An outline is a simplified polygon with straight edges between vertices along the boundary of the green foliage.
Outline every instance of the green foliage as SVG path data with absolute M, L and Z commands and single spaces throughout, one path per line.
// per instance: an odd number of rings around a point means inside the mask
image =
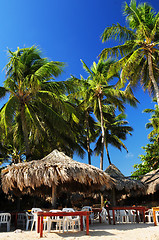
M 151 143 L 148 144 L 144 147 L 143 148 L 145 151 L 145 155 L 141 155 L 139 156 L 142 163 L 138 164 L 135 164 L 134 167 L 136 169 L 132 175 L 135 176 L 143 175 L 146 173 L 156 169 L 159 168 L 159 112 L 158 105 L 155 105 L 155 109 L 145 109 L 144 112 L 147 113 L 151 113 L 151 117 L 149 120 L 150 122 L 146 124 L 146 128 L 153 128 L 153 129 L 148 136 L 150 140 Z M 156 102 L 156 99 L 154 99 L 154 102 Z
M 4 97 L 6 93 L 9 93 L 9 100 L 5 103 L 0 112 L 0 122 L 3 135 L 1 139 L 3 146 L 8 150 L 8 143 L 14 151 L 15 149 L 25 153 L 27 160 L 41 158 L 52 151 L 55 148 L 62 150 L 69 155 L 72 155 L 75 150 L 81 152 L 82 150 L 76 140 L 75 130 L 78 123 L 78 119 L 76 110 L 73 104 L 70 103 L 67 96 L 70 83 L 61 81 L 55 82 L 53 78 L 58 76 L 63 72 L 64 63 L 55 61 L 50 61 L 46 58 L 41 58 L 41 53 L 37 47 L 34 46 L 30 48 L 17 49 L 15 52 L 8 50 L 9 56 L 9 61 L 6 67 L 6 79 L 4 82 L 4 87 L 0 87 L 0 98 Z M 7 137 L 8 142 L 4 141 Z M 9 155 L 11 152 L 6 151 Z
M 98 142 L 95 151 L 101 154 L 101 169 L 103 164 L 103 157 L 101 153 L 103 152 L 104 144 L 105 143 L 106 149 L 108 144 L 111 144 L 121 150 L 122 147 L 127 150 L 121 139 L 124 140 L 126 139 L 126 134 L 133 130 L 131 127 L 125 126 L 128 122 L 124 121 L 124 115 L 122 114 L 116 117 L 115 116 L 115 107 L 122 111 L 124 110 L 124 104 L 128 103 L 134 106 L 136 106 L 137 99 L 134 96 L 129 88 L 126 89 L 126 91 L 119 90 L 116 86 L 109 84 L 114 77 L 119 78 L 118 68 L 110 70 L 111 66 L 115 63 L 113 59 L 108 59 L 105 61 L 101 60 L 97 63 L 93 62 L 91 69 L 81 60 L 84 68 L 88 74 L 88 78 L 84 79 L 81 75 L 81 79 L 78 79 L 72 76 L 72 79 L 77 87 L 75 93 L 73 93 L 74 98 L 76 97 L 80 102 L 80 107 L 84 107 L 83 108 L 86 114 L 84 118 L 85 118 L 85 124 L 87 143 L 87 152 L 88 150 L 88 138 L 89 140 L 89 145 L 93 141 L 98 137 Z M 91 123 L 90 112 L 93 112 L 96 120 L 96 126 L 91 127 Z M 95 132 L 91 133 L 91 129 L 95 129 Z
M 128 22 L 128 27 L 121 27 L 119 24 L 108 27 L 105 29 L 102 35 L 102 40 L 103 42 L 107 41 L 111 39 L 118 40 L 121 44 L 121 45 L 110 47 L 112 48 L 105 48 L 99 55 L 101 59 L 106 59 L 110 56 L 119 58 L 119 60 L 111 66 L 110 71 L 116 68 L 121 71 L 119 84 L 117 85 L 121 88 L 130 84 L 133 87 L 138 85 L 138 82 L 140 82 L 144 90 L 148 90 L 150 94 L 157 97 L 157 102 L 159 106 L 159 91 L 157 83 L 159 76 L 158 59 L 159 61 L 159 53 L 158 49 L 159 45 L 158 38 L 159 40 L 159 13 L 156 14 L 154 10 L 150 5 L 146 3 L 142 3 L 136 4 L 136 0 L 131 0 L 129 6 L 125 1 L 125 4 L 123 12 L 126 18 L 127 24 Z
M 133 131 L 132 127 L 128 126 L 128 122 L 125 120 L 126 116 L 124 113 L 120 113 L 120 114 L 116 116 L 115 111 L 115 109 L 114 109 L 109 112 L 104 112 L 104 123 L 105 135 L 107 146 L 107 148 L 109 144 L 115 147 L 121 151 L 122 149 L 122 148 L 126 150 L 128 153 L 128 151 L 122 140 L 126 140 L 127 134 L 132 135 L 131 132 Z M 101 150 L 101 136 L 99 133 L 99 137 L 94 150 L 98 156 Z M 99 131 L 100 134 L 100 128 L 98 131 Z
M 111 39 L 119 40 L 120 42 L 124 41 L 131 40 L 134 38 L 135 40 L 135 34 L 130 30 L 125 27 L 123 27 L 118 23 L 115 25 L 114 23 L 111 27 L 107 27 L 104 31 L 101 37 L 103 42 L 104 42 Z
M 151 138 L 152 143 L 148 144 L 144 147 L 142 147 L 145 151 L 145 155 L 139 155 L 141 162 L 140 164 L 135 164 L 134 167 L 136 169 L 133 173 L 132 176 L 140 176 L 145 174 L 151 171 L 159 168 L 159 143 L 157 138 L 153 138 L 152 140 Z
M 155 105 L 155 109 L 145 109 L 144 112 L 147 113 L 151 113 L 151 118 L 149 120 L 150 122 L 146 124 L 146 128 L 148 129 L 153 128 L 153 129 L 148 136 L 150 139 L 154 137 L 157 137 L 158 139 L 159 135 L 159 109 L 158 105 Z

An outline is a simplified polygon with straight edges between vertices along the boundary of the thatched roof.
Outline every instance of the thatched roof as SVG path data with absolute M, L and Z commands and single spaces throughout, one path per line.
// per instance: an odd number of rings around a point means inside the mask
M 146 195 L 147 194 L 153 194 L 157 191 L 159 190 L 159 169 L 155 170 L 154 170 L 146 174 L 144 174 L 146 175 L 142 177 L 141 182 L 142 182 L 147 185 Z
M 141 181 L 128 178 L 124 176 L 121 172 L 115 165 L 111 164 L 112 165 L 109 165 L 105 172 L 114 179 L 116 180 L 116 182 L 115 186 L 114 186 L 116 190 L 124 193 L 128 193 L 131 192 L 132 194 L 133 190 L 136 194 L 138 192 L 141 193 L 143 191 L 145 191 L 145 185 Z
M 106 185 L 107 189 L 111 188 L 112 184 L 112 179 L 105 173 L 101 170 L 93 166 L 75 161 L 58 150 L 55 150 L 42 159 L 33 161 L 16 164 L 9 166 L 2 171 L 2 188 L 5 193 L 7 193 L 11 190 L 16 194 L 23 193 L 21 194 L 30 193 L 39 195 L 43 195 L 45 194 L 50 195 L 52 185 L 55 184 L 58 188 L 58 192 L 62 189 L 67 189 L 65 190 L 74 192 L 78 191 L 80 192 L 89 191 L 100 190 L 102 185 Z

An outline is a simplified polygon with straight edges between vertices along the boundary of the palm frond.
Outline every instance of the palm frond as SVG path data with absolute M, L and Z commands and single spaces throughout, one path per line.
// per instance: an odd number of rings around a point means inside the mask
M 0 112 L 0 121 L 2 125 L 2 127 L 3 125 L 7 134 L 8 128 L 9 127 L 11 127 L 13 122 L 13 117 L 15 113 L 15 110 L 18 109 L 19 104 L 17 98 L 13 96 L 11 96 L 8 101 L 2 108 Z
M 0 87 L 0 99 L 6 96 L 6 93 L 8 93 L 8 90 L 4 87 Z
M 119 40 L 119 42 L 130 40 L 131 40 L 135 39 L 135 35 L 133 31 L 126 28 L 127 27 L 123 27 L 118 23 L 115 25 L 114 23 L 111 27 L 107 27 L 104 31 L 101 37 L 102 38 L 102 42 L 109 41 L 107 40 L 112 39 Z
M 53 61 L 51 62 L 49 62 L 42 66 L 35 72 L 35 76 L 36 76 L 43 80 L 43 79 L 47 79 L 48 77 L 52 76 L 52 75 L 56 77 L 60 74 L 62 73 L 64 65 L 65 64 L 61 62 L 57 62 Z

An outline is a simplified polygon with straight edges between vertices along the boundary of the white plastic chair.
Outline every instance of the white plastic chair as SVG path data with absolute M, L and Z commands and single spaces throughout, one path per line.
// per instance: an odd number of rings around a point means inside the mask
M 43 210 L 40 208 L 32 208 L 31 211 L 31 213 L 37 212 L 41 212 Z
M 124 210 L 116 210 L 116 214 L 117 222 L 121 223 L 122 221 L 122 223 L 125 222 L 129 222 L 129 218 L 128 213 Z
M 70 229 L 72 228 L 74 232 L 75 226 L 76 228 L 77 224 L 80 232 L 80 217 L 78 216 L 66 216 L 64 222 L 64 226 L 65 224 L 64 229 L 66 229 L 68 232 L 69 227 Z M 63 208 L 62 211 L 67 212 L 74 212 L 76 211 L 72 208 Z
M 17 225 L 19 225 L 23 227 L 24 228 L 25 228 L 26 220 L 26 213 L 18 213 L 17 216 Z
M 152 209 L 148 209 L 145 213 L 145 219 L 147 223 L 152 223 L 153 221 L 153 210 Z
M 59 230 L 60 233 L 60 230 L 63 230 L 64 233 L 64 220 L 66 220 L 62 217 L 56 216 L 50 216 L 52 217 L 48 217 L 48 232 L 50 232 L 52 224 L 52 223 L 56 223 L 56 230 L 60 229 Z M 50 212 L 61 212 L 61 210 L 50 210 Z
M 7 232 L 10 231 L 10 226 L 11 218 L 11 214 L 9 213 L 0 213 L 0 228 L 2 224 L 7 224 Z
M 156 218 L 157 225 L 159 222 L 159 211 L 157 211 L 155 212 Z M 153 213 L 152 212 L 152 214 L 153 214 Z
M 84 206 L 83 208 L 82 206 L 82 211 L 92 211 L 92 207 L 88 206 Z M 94 213 L 92 212 L 89 217 L 91 224 L 93 222 L 94 224 Z
M 136 213 L 132 210 L 127 210 L 127 211 L 129 222 L 134 223 L 136 222 Z
M 30 223 L 30 228 L 31 228 L 33 223 L 34 215 L 31 213 L 26 212 L 26 230 L 28 230 L 29 226 Z
M 37 230 L 38 219 L 37 212 L 42 212 L 42 209 L 38 208 L 33 208 L 32 207 L 31 212 L 33 215 L 33 223 L 32 221 L 31 232 L 33 229 L 35 224 L 35 230 Z M 48 219 L 46 218 L 43 219 L 44 225 L 44 229 L 45 231 L 46 227 Z
M 131 222 L 135 222 L 134 223 L 138 221 L 141 222 L 140 211 L 136 210 L 130 210 L 131 214 Z

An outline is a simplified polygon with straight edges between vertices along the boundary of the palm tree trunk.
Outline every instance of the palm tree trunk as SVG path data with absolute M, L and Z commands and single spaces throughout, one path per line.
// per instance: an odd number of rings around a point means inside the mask
M 153 71 L 152 60 L 151 52 L 149 52 L 148 55 L 148 59 L 149 71 L 149 75 L 150 79 L 152 82 L 156 96 L 157 100 L 158 107 L 159 105 L 159 90 L 156 80 L 155 80 Z
M 29 145 L 28 133 L 27 128 L 25 115 L 25 111 L 24 106 L 21 106 L 21 112 L 20 110 L 21 114 L 22 129 L 24 137 L 24 142 L 26 150 L 26 159 L 27 161 L 31 160 L 31 153 Z
M 103 164 L 104 150 L 104 142 L 105 134 L 104 129 L 103 114 L 102 109 L 101 98 L 99 95 L 98 100 L 99 107 L 101 122 L 101 127 L 102 135 L 101 146 L 102 144 L 101 148 L 102 146 L 101 150 L 100 165 L 100 169 L 103 170 Z
M 111 162 L 109 153 L 107 143 L 106 145 L 106 141 L 105 140 L 105 145 L 107 156 L 108 157 L 109 165 L 113 164 Z
M 102 108 L 101 100 L 101 96 L 99 94 L 98 101 L 100 114 L 101 120 L 101 127 L 102 135 L 101 146 L 102 144 L 101 149 L 100 164 L 100 169 L 103 170 L 103 166 L 104 150 L 104 140 L 105 136 L 104 127 L 103 115 Z M 101 193 L 101 207 L 103 207 L 104 203 L 103 193 L 102 195 Z
M 89 136 L 90 132 L 89 121 L 88 122 L 89 114 L 87 110 L 86 115 L 86 119 L 87 133 L 87 146 L 88 160 L 88 164 L 92 165 L 91 164 L 91 159 L 90 144 L 90 137 Z

